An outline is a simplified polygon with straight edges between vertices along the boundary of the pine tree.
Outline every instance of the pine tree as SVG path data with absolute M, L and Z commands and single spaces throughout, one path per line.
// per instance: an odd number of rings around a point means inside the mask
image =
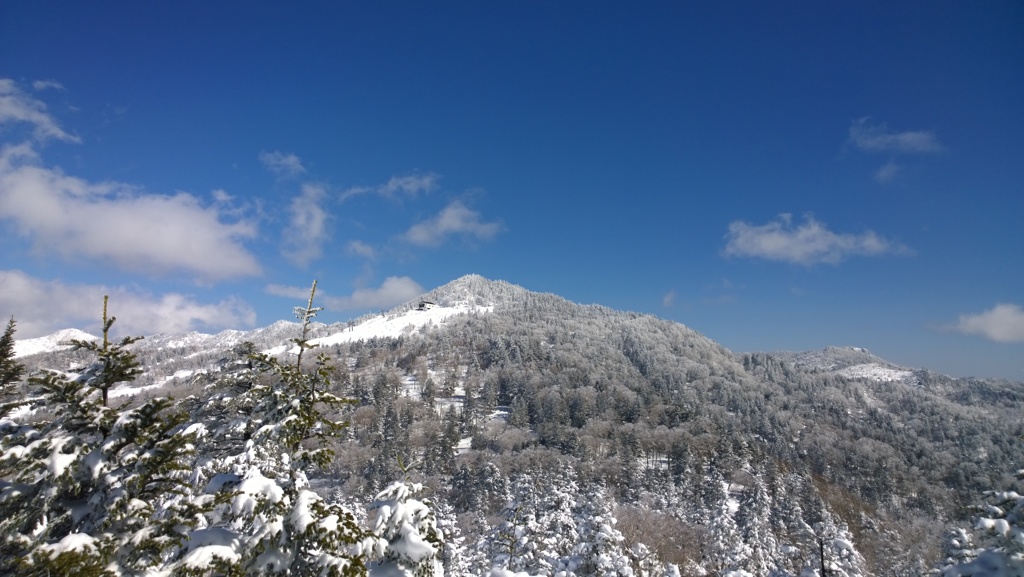
M 14 348 L 15 342 L 14 336 L 16 323 L 13 317 L 11 317 L 3 334 L 0 338 L 0 401 L 5 401 L 8 396 L 14 392 L 14 387 L 23 377 L 25 370 L 24 365 L 16 361 Z M 12 410 L 24 403 L 19 401 L 0 402 L 0 418 L 5 416 Z
M 428 503 L 415 499 L 414 495 L 422 491 L 422 485 L 400 481 L 392 484 L 378 494 L 370 507 L 370 515 L 373 520 L 372 534 L 377 538 L 372 548 L 373 559 L 369 564 L 370 575 L 385 577 L 399 576 L 406 577 L 442 577 L 444 573 L 443 559 L 444 545 L 444 535 L 437 525 L 433 511 Z
M 735 520 L 729 495 L 723 487 L 722 496 L 719 502 L 710 526 L 711 536 L 710 558 L 711 566 L 715 572 L 722 574 L 743 569 L 748 563 L 751 551 L 745 542 Z
M 512 497 L 501 512 L 502 522 L 478 542 L 477 547 L 490 561 L 492 567 L 517 573 L 536 571 L 540 560 L 538 548 L 542 530 L 537 521 L 538 498 L 532 475 L 524 474 L 517 478 L 513 484 Z
M 107 317 L 108 296 L 104 296 L 102 323 L 102 343 L 90 340 L 70 340 L 74 350 L 87 350 L 96 353 L 96 359 L 77 377 L 78 381 L 100 392 L 102 406 L 107 407 L 109 390 L 117 383 L 133 381 L 142 371 L 135 355 L 128 350 L 128 346 L 142 339 L 144 337 L 125 337 L 118 343 L 112 343 L 109 339 L 109 332 L 117 317 Z
M 106 394 L 115 385 L 133 380 L 140 370 L 133 354 L 124 347 L 138 339 L 128 337 L 119 345 L 110 345 L 107 335 L 115 318 L 107 318 L 105 297 L 103 318 L 104 340 L 102 346 L 75 341 L 75 346 L 96 352 L 97 359 L 78 377 L 52 371 L 30 379 L 30 385 L 40 388 L 44 405 L 56 417 L 35 427 L 22 426 L 2 440 L 4 453 L 0 461 L 0 475 L 4 480 L 0 494 L 0 532 L 3 536 L 0 570 L 17 568 L 22 575 L 50 575 L 126 573 L 143 572 L 160 565 L 164 557 L 182 541 L 195 509 L 175 499 L 188 493 L 188 481 L 195 440 L 202 428 L 186 426 L 186 415 L 173 411 L 171 399 L 153 399 L 134 409 L 108 407 Z
M 308 335 L 312 319 L 316 317 L 317 313 L 323 310 L 323 307 L 313 307 L 313 302 L 318 281 L 314 280 L 311 288 L 309 300 L 305 307 L 295 307 L 294 312 L 296 317 L 301 323 L 301 335 L 291 340 L 298 346 L 296 365 L 297 369 L 301 370 L 302 358 L 305 350 L 317 347 L 309 343 Z
M 540 561 L 538 568 L 542 573 L 554 573 L 570 571 L 575 564 L 573 549 L 579 539 L 579 529 L 575 511 L 579 506 L 582 497 L 572 471 L 556 470 L 547 474 L 543 498 L 538 500 L 539 553 Z
M 443 541 L 441 560 L 445 575 L 459 576 L 472 574 L 471 563 L 471 551 L 466 545 L 465 533 L 460 525 L 453 509 L 450 505 L 440 502 L 434 502 L 437 529 L 441 534 Z
M 263 354 L 252 354 L 252 385 L 230 401 L 235 416 L 217 431 L 245 438 L 241 453 L 224 455 L 205 464 L 198 475 L 204 486 L 201 502 L 210 507 L 201 517 L 201 527 L 190 536 L 191 546 L 174 560 L 174 569 L 185 574 L 206 574 L 211 570 L 234 575 L 316 574 L 333 576 L 366 574 L 364 542 L 371 536 L 359 526 L 354 513 L 342 505 L 325 500 L 310 488 L 307 473 L 330 463 L 334 454 L 329 444 L 340 435 L 347 424 L 330 417 L 351 402 L 332 393 L 335 370 L 326 354 L 318 355 L 314 369 L 307 371 L 302 368 L 302 352 L 313 347 L 307 340 L 310 321 L 319 309 L 312 306 L 316 285 L 314 281 L 308 306 L 295 309 L 303 325 L 302 335 L 293 341 L 299 345 L 299 354 L 294 365 Z
M 777 545 L 776 538 L 772 531 L 770 523 L 770 513 L 772 506 L 771 498 L 761 474 L 755 474 L 753 478 L 753 487 L 741 504 L 738 513 L 738 524 L 747 548 L 748 555 L 741 568 L 754 575 L 767 575 L 771 573 L 777 568 L 775 560 Z
M 942 573 L 943 577 L 1024 577 L 1024 496 L 1016 490 L 1024 479 L 1024 469 L 1016 473 L 1017 486 L 1010 490 L 985 492 L 983 502 L 979 504 L 973 538 L 964 531 L 956 531 L 953 541 L 955 554 L 952 564 L 945 567 Z M 975 543 L 979 548 L 973 549 Z
M 0 392 L 6 393 L 9 386 L 18 382 L 22 378 L 25 369 L 24 365 L 15 361 L 15 354 L 14 349 L 15 341 L 14 336 L 16 324 L 15 318 L 11 317 L 3 334 L 0 338 Z
M 601 487 L 597 487 L 590 491 L 579 509 L 577 523 L 580 537 L 574 548 L 574 552 L 578 559 L 578 564 L 574 572 L 581 577 L 632 577 L 633 573 L 629 557 L 624 548 L 624 536 L 615 527 L 616 521 L 606 491 Z

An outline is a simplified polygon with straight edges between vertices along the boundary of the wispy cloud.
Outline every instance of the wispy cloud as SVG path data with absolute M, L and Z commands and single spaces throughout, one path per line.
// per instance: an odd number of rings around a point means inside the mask
M 1009 303 L 1001 303 L 988 310 L 980 313 L 960 315 L 958 323 L 952 329 L 968 335 L 977 335 L 995 342 L 1005 343 L 1024 342 L 1024 310 L 1020 305 Z
M 219 204 L 227 204 L 231 203 L 234 199 L 234 197 L 222 189 L 214 189 L 211 193 L 211 195 L 215 201 Z
M 413 299 L 425 292 L 422 286 L 406 275 L 401 277 L 393 276 L 385 279 L 379 287 L 364 287 L 358 288 L 349 296 L 333 296 L 322 291 L 317 291 L 321 301 L 328 310 L 335 311 L 351 310 L 384 309 L 398 305 Z M 298 299 L 308 298 L 309 291 L 308 287 L 294 287 L 279 285 L 269 285 L 264 289 L 267 293 L 277 296 Z
M 345 250 L 350 254 L 363 257 L 371 260 L 376 258 L 377 252 L 374 247 L 358 240 L 353 240 L 348 243 Z
M 669 307 L 673 306 L 677 297 L 677 292 L 673 289 L 671 289 L 663 296 L 662 301 L 662 305 L 665 307 Z
M 41 142 L 53 139 L 76 143 L 80 142 L 80 138 L 64 131 L 47 111 L 45 103 L 30 96 L 21 89 L 16 82 L 10 79 L 0 79 L 0 125 L 14 123 L 24 123 L 32 126 L 34 139 Z
M 229 298 L 213 304 L 201 304 L 192 296 L 175 293 L 152 295 L 138 289 L 84 284 L 65 284 L 61 282 L 41 280 L 18 270 L 0 270 L 0 311 L 6 319 L 13 315 L 18 322 L 18 338 L 31 338 L 46 335 L 64 328 L 77 328 L 97 332 L 102 310 L 103 295 L 110 295 L 110 312 L 118 318 L 115 329 L 121 335 L 150 335 L 158 333 L 181 333 L 196 330 L 216 330 L 230 328 L 253 327 L 256 322 L 256 314 L 248 304 L 236 298 Z
M 307 172 L 298 156 L 290 153 L 286 154 L 278 151 L 262 152 L 259 156 L 261 163 L 268 169 L 280 177 L 293 177 Z
M 893 180 L 902 169 L 902 167 L 894 161 L 889 161 L 884 165 L 877 169 L 874 175 L 876 180 L 881 183 L 887 183 Z
M 422 192 L 431 192 L 437 188 L 441 176 L 431 173 L 421 175 L 416 174 L 392 177 L 386 183 L 371 187 L 352 187 L 342 192 L 339 198 L 341 202 L 353 197 L 368 193 L 391 199 L 396 198 L 399 193 L 409 196 L 414 196 Z
M 890 131 L 885 123 L 872 123 L 871 118 L 866 117 L 853 121 L 849 130 L 849 141 L 859 149 L 870 152 L 911 153 L 935 153 L 943 151 L 943 147 L 934 133 L 927 131 L 912 131 L 894 132 Z
M 313 260 L 321 256 L 323 243 L 328 239 L 327 221 L 329 216 L 322 206 L 327 193 L 325 188 L 315 184 L 307 183 L 302 186 L 300 194 L 293 198 L 289 207 L 290 221 L 284 232 L 284 244 L 281 252 L 291 261 L 298 266 L 305 266 Z
M 37 80 L 32 83 L 33 90 L 40 91 L 50 89 L 60 90 L 64 90 L 64 86 L 60 83 L 56 81 L 52 80 Z
M 487 222 L 482 221 L 480 213 L 469 208 L 457 199 L 446 207 L 435 217 L 412 226 L 404 235 L 404 239 L 413 244 L 421 246 L 438 246 L 444 242 L 447 237 L 454 235 L 485 240 L 490 240 L 505 229 L 501 221 Z
M 264 292 L 274 296 L 297 299 L 308 299 L 310 292 L 310 287 L 300 287 L 276 284 L 269 284 L 264 287 Z M 316 292 L 322 298 L 324 295 L 324 291 L 321 289 Z
M 55 253 L 70 259 L 96 259 L 126 270 L 158 275 L 185 271 L 203 282 L 261 274 L 261 268 L 255 257 L 244 247 L 243 242 L 256 236 L 256 225 L 246 221 L 226 222 L 217 207 L 205 206 L 191 194 L 158 195 L 144 192 L 135 187 L 115 182 L 94 183 L 63 174 L 60 170 L 38 166 L 37 156 L 29 145 L 5 146 L 0 152 L 0 220 L 12 220 L 18 233 L 29 239 L 39 253 Z
M 735 221 L 729 224 L 726 247 L 723 252 L 727 256 L 748 257 L 787 262 L 808 266 L 825 263 L 836 264 L 851 256 L 879 256 L 889 254 L 909 254 L 911 250 L 899 243 L 887 240 L 871 230 L 858 234 L 844 234 L 830 231 L 825 224 L 808 215 L 802 224 L 794 227 L 791 214 L 781 214 L 777 220 L 763 225 L 754 225 L 741 221 Z

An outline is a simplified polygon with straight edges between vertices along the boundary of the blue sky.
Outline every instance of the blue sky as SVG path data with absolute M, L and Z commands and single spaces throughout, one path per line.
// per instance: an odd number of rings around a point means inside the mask
M 133 334 L 262 326 L 288 316 L 318 278 L 324 321 L 344 320 L 394 305 L 465 274 L 476 273 L 567 298 L 676 319 L 734 350 L 806 350 L 832 345 L 860 345 L 896 363 L 958 375 L 1024 377 L 1024 5 L 1019 2 L 422 2 L 252 3 L 16 2 L 0 5 L 0 314 L 16 317 L 21 339 L 71 326 L 96 331 L 102 294 L 109 294 L 121 330 Z

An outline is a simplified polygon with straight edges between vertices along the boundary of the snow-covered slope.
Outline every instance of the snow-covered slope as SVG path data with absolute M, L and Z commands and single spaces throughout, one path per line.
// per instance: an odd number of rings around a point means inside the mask
M 913 371 L 889 362 L 871 353 L 867 348 L 849 346 L 845 347 L 830 346 L 824 349 L 791 353 L 774 353 L 780 357 L 785 358 L 797 366 L 815 372 L 831 372 L 847 378 L 867 379 L 879 382 L 900 382 L 913 385 L 919 382 Z
M 917 380 L 913 371 L 905 369 L 899 369 L 881 365 L 877 363 L 866 363 L 868 364 L 853 365 L 837 371 L 837 373 L 848 378 L 864 378 L 878 382 L 902 382 L 910 384 L 915 384 Z
M 21 340 L 15 340 L 14 349 L 14 353 L 15 357 L 23 357 L 35 354 L 68 349 L 70 346 L 66 342 L 72 340 L 96 340 L 98 337 L 77 329 L 64 329 L 49 335 L 41 337 Z
M 482 313 L 491 312 L 494 306 L 481 306 L 464 302 L 446 306 L 435 306 L 425 309 L 411 308 L 402 312 L 379 315 L 346 326 L 339 331 L 323 337 L 311 339 L 311 345 L 328 346 L 341 343 L 372 339 L 376 337 L 391 338 L 407 335 L 422 329 L 444 325 L 448 318 L 458 315 L 473 312 Z M 264 352 L 274 355 L 296 348 L 292 345 L 280 345 Z M 339 325 L 332 325 L 330 329 L 335 329 Z

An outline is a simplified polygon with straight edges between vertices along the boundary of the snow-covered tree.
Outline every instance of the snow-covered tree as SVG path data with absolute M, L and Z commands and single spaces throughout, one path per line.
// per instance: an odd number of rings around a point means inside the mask
M 824 567 L 826 573 L 833 577 L 857 577 L 867 574 L 864 558 L 856 548 L 851 534 L 846 524 L 838 519 L 827 510 L 823 509 L 821 516 L 822 520 L 814 525 L 814 535 L 818 545 L 819 561 L 820 566 Z
M 4 417 L 13 409 L 23 403 L 16 401 L 10 402 L 7 398 L 17 383 L 22 379 L 26 368 L 22 363 L 16 362 L 14 348 L 15 341 L 14 336 L 16 324 L 15 319 L 11 317 L 0 339 L 0 418 Z
M 328 464 L 334 455 L 329 441 L 339 435 L 346 423 L 331 418 L 330 412 L 349 402 L 331 392 L 334 369 L 326 355 L 320 354 L 312 371 L 302 369 L 301 352 L 312 347 L 306 340 L 306 327 L 318 309 L 312 307 L 315 281 L 308 306 L 296 310 L 304 328 L 298 340 L 299 354 L 294 365 L 266 355 L 253 355 L 253 385 L 230 401 L 237 415 L 217 432 L 225 435 L 242 436 L 247 440 L 241 453 L 221 456 L 204 463 L 197 478 L 206 482 L 200 502 L 210 508 L 202 517 L 201 528 L 190 536 L 189 546 L 175 562 L 176 569 L 200 574 L 211 569 L 250 575 L 307 574 L 330 575 L 352 575 L 365 573 L 364 550 L 368 533 L 359 527 L 354 514 L 344 506 L 327 501 L 311 489 L 306 473 Z
M 521 475 L 513 482 L 512 497 L 501 513 L 502 521 L 490 533 L 479 540 L 477 547 L 490 562 L 492 567 L 517 573 L 535 571 L 540 564 L 539 542 L 542 532 L 537 520 L 538 501 L 533 478 L 529 475 Z
M 5 392 L 8 386 L 16 383 L 22 378 L 25 369 L 24 365 L 15 360 L 14 346 L 15 342 L 14 336 L 16 324 L 15 318 L 11 317 L 0 339 L 0 392 Z
M 460 525 L 452 507 L 445 503 L 433 502 L 437 529 L 443 538 L 443 546 L 441 558 L 443 568 L 446 575 L 458 576 L 471 574 L 472 560 L 472 551 L 466 544 L 466 533 Z
M 573 551 L 578 558 L 578 565 L 574 573 L 581 577 L 633 577 L 634 573 L 629 556 L 624 547 L 624 538 L 621 532 L 616 529 L 616 520 L 613 514 L 611 505 L 604 489 L 596 486 L 589 493 L 578 514 L 578 522 L 580 538 Z
M 955 541 L 961 559 L 956 559 L 959 563 L 945 567 L 942 577 L 1024 577 L 1024 495 L 1012 490 L 986 492 L 974 529 L 975 537 L 972 542 L 980 548 L 972 551 L 970 536 L 962 531 L 958 532 Z M 1024 481 L 1024 469 L 1016 472 L 1017 481 Z
M 776 569 L 777 542 L 770 523 L 772 503 L 766 484 L 761 474 L 754 474 L 753 479 L 753 486 L 750 487 L 737 512 L 737 521 L 746 547 L 747 555 L 741 568 L 754 575 L 768 575 Z
M 116 320 L 113 316 L 108 317 L 108 297 L 104 296 L 102 327 L 102 341 L 84 340 L 71 340 L 74 349 L 92 351 L 95 355 L 95 360 L 86 367 L 76 379 L 92 389 L 100 392 L 102 406 L 107 407 L 109 391 L 116 384 L 135 380 L 143 372 L 135 355 L 128 350 L 128 346 L 142 339 L 143 337 L 125 337 L 119 342 L 110 342 L 109 331 Z
M 101 345 L 74 340 L 74 346 L 95 352 L 97 358 L 79 375 L 50 371 L 29 381 L 41 392 L 41 403 L 55 418 L 34 426 L 19 426 L 3 438 L 0 468 L 0 532 L 3 536 L 0 569 L 31 575 L 143 573 L 156 567 L 182 541 L 197 508 L 173 499 L 189 493 L 188 481 L 195 440 L 203 427 L 188 425 L 185 413 L 174 410 L 170 398 L 152 399 L 133 409 L 108 407 L 108 391 L 116 384 L 132 381 L 139 373 L 137 360 L 125 346 L 138 339 L 126 338 L 118 345 L 111 345 L 107 335 L 115 319 L 107 317 L 105 297 L 103 320 L 104 337 Z
M 750 559 L 751 549 L 745 541 L 734 517 L 735 509 L 739 506 L 723 487 L 720 500 L 710 524 L 710 535 L 711 541 L 709 549 L 710 565 L 714 571 L 723 574 L 741 571 L 747 566 Z
M 399 481 L 390 485 L 378 494 L 369 509 L 373 537 L 368 539 L 370 559 L 369 568 L 371 577 L 440 577 L 444 575 L 443 556 L 444 548 L 443 533 L 437 526 L 433 510 L 429 504 L 413 497 L 423 489 L 421 484 Z

